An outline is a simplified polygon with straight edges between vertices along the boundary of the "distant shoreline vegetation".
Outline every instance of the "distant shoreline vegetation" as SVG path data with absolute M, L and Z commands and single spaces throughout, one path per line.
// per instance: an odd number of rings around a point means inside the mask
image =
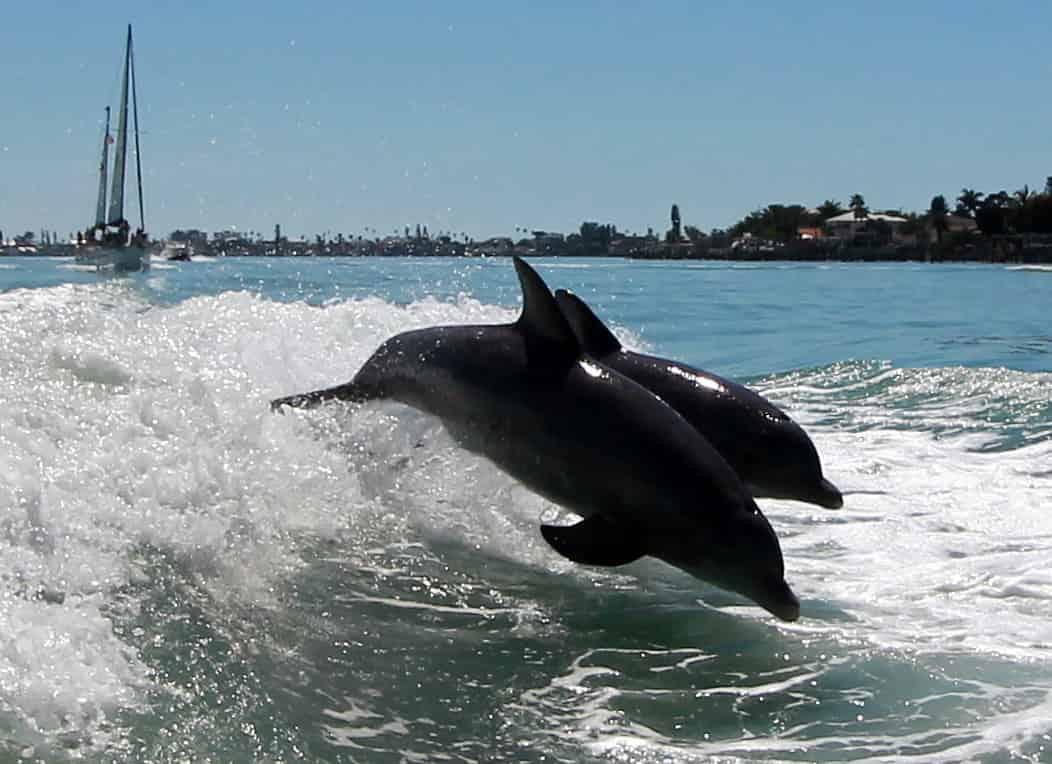
M 812 209 L 800 204 L 771 204 L 749 214 L 729 228 L 705 232 L 692 225 L 682 225 L 678 205 L 672 204 L 669 227 L 660 237 L 651 227 L 645 234 L 619 231 L 615 225 L 585 222 L 571 234 L 516 228 L 514 235 L 475 240 L 464 233 L 432 232 L 420 225 L 382 236 L 367 227 L 365 235 L 325 234 L 291 239 L 282 235 L 280 224 L 269 239 L 258 232 L 221 231 L 210 234 L 196 229 L 177 229 L 168 236 L 169 245 L 183 246 L 196 255 L 218 256 L 365 257 L 404 256 L 496 256 L 621 257 L 644 259 L 783 260 L 806 261 L 891 261 L 1052 263 L 1052 175 L 1041 192 L 1032 192 L 1027 185 L 1012 194 L 1002 191 L 987 194 L 965 187 L 951 210 L 944 195 L 934 196 L 927 211 L 870 210 L 861 194 L 852 194 L 846 207 L 831 199 Z M 44 230 L 38 240 L 32 231 L 6 241 L 0 229 L 0 254 L 69 255 L 75 246 Z

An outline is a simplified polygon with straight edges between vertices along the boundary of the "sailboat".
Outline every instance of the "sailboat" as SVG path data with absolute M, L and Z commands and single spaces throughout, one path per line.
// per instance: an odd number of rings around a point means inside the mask
M 147 269 L 149 264 L 148 245 L 144 219 L 137 102 L 131 25 L 128 25 L 119 111 L 117 116 L 116 139 L 111 135 L 110 106 L 106 106 L 106 122 L 99 173 L 99 181 L 95 221 L 85 232 L 79 233 L 75 261 L 79 264 L 95 266 L 97 270 L 135 271 Z M 129 131 L 128 126 L 129 86 L 132 113 L 140 226 L 133 234 L 124 213 L 125 177 Z M 114 145 L 112 177 L 109 177 L 110 145 Z M 107 186 L 109 182 L 109 198 L 107 204 Z

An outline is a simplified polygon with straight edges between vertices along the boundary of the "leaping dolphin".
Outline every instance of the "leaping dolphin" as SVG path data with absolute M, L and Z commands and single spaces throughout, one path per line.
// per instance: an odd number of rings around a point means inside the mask
M 763 397 L 746 387 L 705 371 L 674 361 L 624 350 L 619 341 L 581 298 L 561 288 L 554 293 L 559 306 L 571 325 L 585 353 L 650 390 L 675 409 L 712 444 L 737 473 L 753 496 L 799 500 L 834 509 L 843 506 L 842 494 L 823 474 L 817 450 L 803 429 L 786 414 Z
M 642 386 L 582 354 L 578 341 L 543 280 L 521 258 L 514 259 L 523 295 L 523 311 L 514 324 L 434 327 L 401 333 L 385 341 L 348 384 L 275 400 L 271 406 L 312 406 L 331 399 L 360 402 L 379 399 L 393 399 L 439 417 L 461 445 L 484 456 L 531 489 L 584 518 L 572 527 L 541 526 L 542 535 L 559 553 L 581 564 L 617 566 L 650 554 L 699 578 L 746 596 L 782 620 L 799 618 L 799 601 L 785 581 L 783 559 L 776 534 L 732 468 L 679 414 Z

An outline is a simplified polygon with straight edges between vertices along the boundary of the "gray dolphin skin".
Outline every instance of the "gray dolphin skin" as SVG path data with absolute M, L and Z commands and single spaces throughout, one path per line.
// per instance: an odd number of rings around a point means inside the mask
M 748 388 L 705 371 L 674 361 L 624 350 L 621 344 L 584 301 L 569 291 L 559 289 L 555 294 L 559 307 L 571 325 L 585 353 L 650 390 L 675 409 L 708 440 L 733 468 L 754 496 L 798 500 L 833 509 L 843 507 L 843 494 L 823 474 L 817 450 L 803 429 L 787 415 L 764 398 Z
M 639 384 L 583 355 L 574 334 L 544 282 L 522 259 L 514 259 L 523 295 L 523 312 L 515 324 L 435 327 L 401 333 L 385 341 L 348 384 L 275 400 L 271 406 L 313 406 L 332 399 L 359 402 L 382 399 L 396 400 L 438 417 L 461 445 L 484 456 L 532 490 L 584 518 L 573 526 L 541 526 L 542 535 L 558 553 L 580 564 L 616 566 L 651 555 L 719 587 L 744 595 L 783 621 L 799 618 L 799 601 L 784 579 L 783 556 L 775 533 L 732 468 L 679 414 Z

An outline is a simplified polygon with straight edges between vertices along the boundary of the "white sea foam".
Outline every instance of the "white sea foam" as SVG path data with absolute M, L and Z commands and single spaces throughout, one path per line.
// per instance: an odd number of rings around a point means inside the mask
M 1005 270 L 1012 271 L 1021 271 L 1044 272 L 1052 272 L 1052 266 L 1037 264 L 1026 264 L 1022 265 L 1007 266 Z

